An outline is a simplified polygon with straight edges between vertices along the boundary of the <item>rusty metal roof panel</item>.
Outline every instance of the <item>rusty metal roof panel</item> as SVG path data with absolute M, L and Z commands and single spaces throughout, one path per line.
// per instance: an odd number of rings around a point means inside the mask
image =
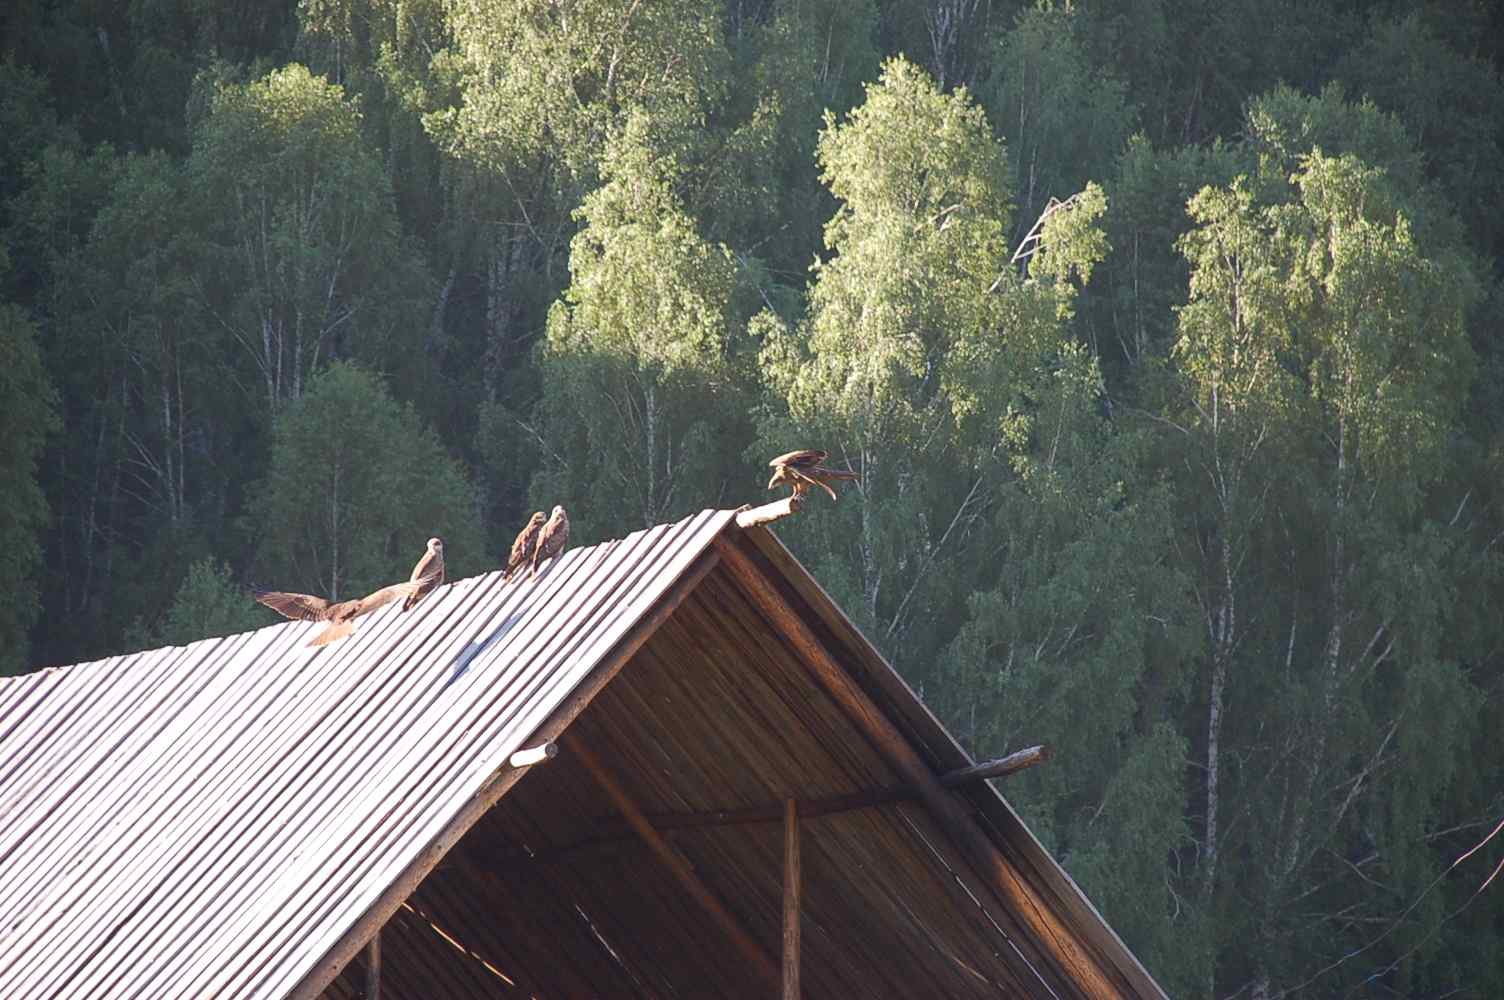
M 363 620 L 353 637 L 321 649 L 303 645 L 322 625 L 290 622 L 239 635 L 0 680 L 0 995 L 30 997 L 111 995 L 276 997 L 293 988 L 388 885 L 647 612 L 733 518 L 730 511 L 710 511 L 565 555 L 536 581 L 505 587 L 496 572 L 446 585 L 408 614 L 393 605 Z

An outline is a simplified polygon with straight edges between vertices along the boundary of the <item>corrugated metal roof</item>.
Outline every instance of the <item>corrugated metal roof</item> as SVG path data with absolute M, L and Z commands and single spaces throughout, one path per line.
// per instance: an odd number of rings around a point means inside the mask
M 709 512 L 568 554 L 536 581 L 503 588 L 497 572 L 447 585 L 406 615 L 393 605 L 364 620 L 353 637 L 321 649 L 303 645 L 322 624 L 295 624 L 0 680 L 0 996 L 276 997 L 288 992 L 663 595 L 732 518 L 732 511 Z

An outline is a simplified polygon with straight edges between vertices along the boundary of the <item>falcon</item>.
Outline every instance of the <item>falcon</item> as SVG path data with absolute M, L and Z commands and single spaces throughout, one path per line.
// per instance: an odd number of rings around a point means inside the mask
M 306 645 L 311 646 L 322 646 L 349 635 L 353 631 L 355 619 L 399 599 L 413 597 L 424 581 L 409 581 L 388 586 L 358 599 L 333 603 L 317 596 L 298 593 L 261 591 L 254 594 L 257 601 L 288 618 L 299 620 L 329 622 L 328 627 L 314 636 Z
M 806 449 L 791 452 L 775 458 L 768 464 L 775 470 L 767 486 L 770 490 L 780 485 L 787 485 L 792 488 L 794 497 L 802 497 L 812 484 L 823 488 L 833 499 L 837 499 L 837 494 L 828 483 L 833 480 L 856 480 L 861 477 L 853 471 L 829 469 L 819 464 L 827 458 L 827 452 L 816 449 Z
M 402 609 L 405 613 L 443 582 L 445 573 L 443 541 L 439 538 L 434 536 L 428 540 L 426 551 L 414 567 L 409 582 L 418 584 L 417 589 L 404 600 Z
M 536 547 L 531 560 L 532 565 L 531 576 L 536 577 L 540 563 L 553 558 L 563 551 L 567 544 L 569 532 L 569 520 L 563 507 L 555 505 L 549 519 L 543 526 L 539 534 Z
M 541 511 L 535 511 L 517 536 L 511 548 L 503 576 L 503 583 L 510 583 L 516 576 L 519 571 L 528 565 L 532 558 L 547 516 Z

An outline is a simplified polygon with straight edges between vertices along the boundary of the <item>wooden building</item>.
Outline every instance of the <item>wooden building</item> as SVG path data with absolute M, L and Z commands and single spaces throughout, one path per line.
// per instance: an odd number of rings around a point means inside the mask
M 353 637 L 320 649 L 304 645 L 319 625 L 299 623 L 0 680 L 0 997 L 209 997 L 759 997 L 1163 997 L 1162 991 L 989 783 L 965 778 L 971 761 L 767 528 L 729 510 L 708 512 L 565 555 L 536 580 L 504 587 L 497 572 L 449 584 L 407 614 L 393 605 L 363 620 Z

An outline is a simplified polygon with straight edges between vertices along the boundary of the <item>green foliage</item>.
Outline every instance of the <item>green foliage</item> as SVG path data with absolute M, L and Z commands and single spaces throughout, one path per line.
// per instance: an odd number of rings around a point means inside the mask
M 999 43 L 992 82 L 981 96 L 1001 134 L 1007 138 L 1018 202 L 1016 227 L 1019 238 L 1031 227 L 1051 196 L 1062 198 L 1106 177 L 1126 142 L 1133 120 L 1124 85 L 1109 74 L 1093 70 L 1079 36 L 1081 15 L 1067 8 L 1039 8 L 1027 9 Z
M 359 112 L 340 89 L 294 63 L 249 84 L 220 84 L 208 115 L 196 131 L 189 168 L 196 192 L 222 212 L 209 228 L 215 272 L 200 279 L 220 327 L 228 333 L 225 352 L 244 362 L 239 376 L 245 393 L 259 395 L 271 412 L 300 396 L 307 379 L 332 357 L 357 357 L 377 364 L 410 356 L 411 341 L 402 336 L 414 322 L 407 302 L 420 280 L 410 259 L 404 260 L 389 187 L 378 157 L 365 144 L 359 130 Z
M 1009 781 L 1007 793 L 1172 996 L 1504 994 L 1504 893 L 1468 898 L 1498 854 L 1447 867 L 1504 813 L 1504 761 L 1487 712 L 1504 694 L 1498 609 L 1504 596 L 1503 116 L 1504 13 L 1477 0 L 1192 0 L 707 2 L 703 0 L 324 0 L 106 4 L 66 1 L 6 6 L 0 33 L 0 484 L 10 600 L 0 604 L 1 669 L 78 660 L 266 621 L 236 581 L 347 595 L 406 575 L 429 535 L 445 536 L 453 576 L 491 565 L 531 509 L 565 503 L 584 542 L 713 505 L 762 500 L 769 455 L 813 445 L 863 476 L 778 526 L 779 534 L 977 755 L 1051 741 L 1056 761 Z M 1050 199 L 1079 194 L 1024 265 L 1011 257 Z
M 252 600 L 248 590 L 236 582 L 228 567 L 210 558 L 204 558 L 191 564 L 153 640 L 153 645 L 184 645 L 200 639 L 229 635 L 273 623 L 275 616 Z
M 48 518 L 48 506 L 37 480 L 38 465 L 49 436 L 59 428 L 55 412 L 56 400 L 35 343 L 35 330 L 22 309 L 0 302 L 0 423 L 6 430 L 0 437 L 0 497 L 0 545 L 7 554 L 0 585 L 7 597 L 0 605 L 0 674 L 21 673 L 30 665 L 28 633 L 41 611 L 36 580 L 42 568 L 41 534 Z
M 488 563 L 472 491 L 464 471 L 410 409 L 395 402 L 377 377 L 350 364 L 338 363 L 313 378 L 304 396 L 277 417 L 267 478 L 255 487 L 249 507 L 249 532 L 256 540 L 256 580 L 273 581 L 275 588 L 319 593 L 333 599 L 349 599 L 407 577 L 430 536 L 445 540 L 447 573 L 457 579 Z
M 729 250 L 702 239 L 674 196 L 675 166 L 672 150 L 661 150 L 646 115 L 633 115 L 602 157 L 603 186 L 586 198 L 578 214 L 586 224 L 572 243 L 570 288 L 552 309 L 539 359 L 544 395 L 536 414 L 544 465 L 532 487 L 533 505 L 545 507 L 571 497 L 584 538 L 636 529 L 718 502 L 724 487 L 722 455 L 745 447 L 748 398 L 741 325 L 734 312 L 735 266 Z
M 674 0 L 646 5 L 617 0 L 567 0 L 563 3 L 446 0 L 445 10 L 456 48 L 446 56 L 442 71 L 456 76 L 465 96 L 461 107 L 433 115 L 432 127 L 456 153 L 497 168 L 545 155 L 560 160 L 567 174 L 577 183 L 592 176 L 596 152 L 631 107 L 703 109 L 720 86 L 726 58 L 715 9 L 703 0 Z

